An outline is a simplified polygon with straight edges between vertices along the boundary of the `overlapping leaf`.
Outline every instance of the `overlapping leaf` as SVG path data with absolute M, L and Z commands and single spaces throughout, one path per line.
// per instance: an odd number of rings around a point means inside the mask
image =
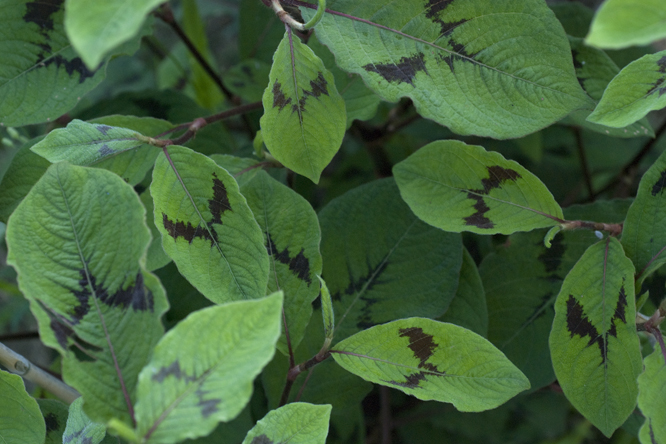
M 642 369 L 641 353 L 635 323 L 634 268 L 630 260 L 625 256 L 619 241 L 612 237 L 591 246 L 567 275 L 555 304 L 555 317 L 549 342 L 553 365 L 559 383 L 567 397 L 580 413 L 608 437 L 624 422 L 634 409 L 638 392 L 636 380 Z
M 264 142 L 273 156 L 287 167 L 317 183 L 321 173 L 339 149 L 345 132 L 346 122 L 345 103 L 336 88 L 333 76 L 324 66 L 323 62 L 305 45 L 288 31 L 284 36 L 274 56 L 268 84 L 263 96 L 264 114 L 260 120 Z
M 586 40 L 587 44 L 604 48 L 615 49 L 635 45 L 645 45 L 662 38 L 666 37 L 666 4 L 660 0 L 606 0 L 599 8 L 596 13 Z
M 40 409 L 35 399 L 30 396 L 26 391 L 21 377 L 0 370 L 0 396 L 3 401 L 0 405 L 0 441 L 7 444 L 43 444 L 46 432 L 44 419 L 41 414 Z
M 67 419 L 66 426 L 62 442 L 69 444 L 97 444 L 103 441 L 106 436 L 106 425 L 102 423 L 98 423 L 94 422 L 87 416 L 83 410 L 83 398 L 78 398 L 69 406 L 69 415 Z M 107 439 L 106 442 L 112 442 L 111 439 Z
M 645 421 L 640 431 L 639 436 L 642 444 L 658 444 L 666 441 L 666 418 L 663 413 L 666 409 L 666 399 L 663 395 L 666 388 L 666 365 L 662 351 L 657 344 L 655 351 L 644 360 L 644 371 L 638 378 L 639 393 L 638 398 L 638 405 L 645 417 Z
M 280 443 L 299 444 L 324 444 L 328 435 L 329 421 L 331 410 L 331 405 L 317 405 L 296 402 L 288 404 L 275 410 L 270 411 L 248 434 L 242 444 L 276 444 Z
M 261 230 L 232 176 L 210 159 L 184 147 L 170 146 L 168 151 L 178 176 L 164 155 L 159 156 L 155 165 L 151 190 L 155 206 L 155 218 L 157 227 L 161 234 L 164 250 L 175 262 L 180 272 L 205 296 L 214 302 L 219 303 L 235 300 L 259 298 L 265 296 L 269 270 L 269 261 Z
M 401 2 L 340 0 L 326 2 L 329 9 L 337 13 L 326 13 L 316 29 L 318 39 L 332 50 L 339 66 L 347 71 L 361 75 L 368 86 L 385 100 L 395 102 L 401 97 L 411 98 L 420 114 L 450 128 L 457 133 L 502 138 L 519 137 L 543 128 L 589 102 L 575 78 L 567 41 L 561 26 L 544 2 L 536 0 L 519 0 L 508 2 L 485 0 L 451 1 L 423 0 L 406 0 Z M 300 8 L 306 20 L 315 13 L 311 8 Z
M 481 411 L 495 408 L 520 392 L 530 388 L 529 381 L 503 354 L 484 338 L 459 326 L 422 318 L 410 318 L 379 325 L 358 333 L 337 344 L 331 352 L 337 363 L 349 371 L 369 381 L 395 388 L 423 400 L 434 400 L 452 403 L 459 411 Z
M 159 279 L 139 267 L 150 237 L 145 222 L 145 212 L 132 188 L 116 175 L 107 171 L 59 163 L 51 166 L 11 216 L 7 228 L 8 260 L 18 271 L 20 288 L 31 303 L 31 309 L 38 321 L 42 342 L 63 354 L 63 380 L 79 391 L 85 399 L 87 415 L 98 421 L 106 421 L 113 416 L 129 422 L 129 403 L 133 400 L 137 376 L 163 331 L 159 317 L 168 307 Z M 117 227 L 122 227 L 122 236 L 118 236 Z
M 461 235 L 441 231 L 420 221 L 400 198 L 397 187 L 391 178 L 358 187 L 333 201 L 322 210 L 319 216 L 322 230 L 322 255 L 324 259 L 324 277 L 332 296 L 336 319 L 336 339 L 342 339 L 355 332 L 373 325 L 409 316 L 437 317 L 442 315 L 455 295 L 462 258 Z
M 393 171 L 402 197 L 420 219 L 443 230 L 456 232 L 467 231 L 484 234 L 500 233 L 505 234 L 556 225 L 562 218 L 562 211 L 546 187 L 538 178 L 514 161 L 506 160 L 498 153 L 485 151 L 482 147 L 470 145 L 454 140 L 431 142 L 394 167 Z
M 591 122 L 617 128 L 629 125 L 644 117 L 650 111 L 660 109 L 666 106 L 666 50 L 657 53 L 646 55 L 626 66 L 608 85 L 599 103 L 587 119 Z
M 46 437 L 43 444 L 63 444 L 63 434 L 66 427 L 68 415 L 68 406 L 58 400 L 52 399 L 37 399 L 46 427 Z
M 301 340 L 312 313 L 312 301 L 318 296 L 320 285 L 317 276 L 321 274 L 322 262 L 319 246 L 321 235 L 317 216 L 310 204 L 296 192 L 272 178 L 264 171 L 259 171 L 257 176 L 242 186 L 241 190 L 264 234 L 264 244 L 269 255 L 270 267 L 267 292 L 270 293 L 281 290 L 285 292 L 284 311 L 286 325 L 282 329 L 287 331 L 293 348 L 297 347 Z M 286 338 L 284 330 L 277 347 L 285 354 L 289 353 Z
M 324 328 L 325 337 L 329 340 L 333 338 L 334 331 L 335 327 L 335 323 L 333 306 L 331 297 L 330 292 L 324 280 L 320 276 L 319 278 L 321 285 L 321 289 L 320 293 L 322 310 L 322 317 Z
M 249 400 L 252 392 L 252 381 L 272 358 L 280 331 L 282 293 L 276 293 L 263 299 L 254 301 L 240 301 L 203 309 L 192 314 L 167 333 L 154 350 L 152 359 L 139 376 L 138 399 L 136 406 L 137 431 L 145 443 L 175 443 L 184 439 L 208 435 L 220 421 L 229 421 L 237 416 Z

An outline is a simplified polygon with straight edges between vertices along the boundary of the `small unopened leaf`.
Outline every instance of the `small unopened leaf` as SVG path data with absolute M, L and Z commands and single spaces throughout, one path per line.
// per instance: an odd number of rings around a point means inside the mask
M 98 444 L 106 437 L 106 425 L 102 423 L 98 423 L 94 422 L 87 416 L 83 410 L 83 398 L 78 398 L 69 406 L 69 415 L 67 419 L 66 428 L 64 433 L 62 442 L 70 444 Z
M 650 111 L 666 107 L 666 50 L 657 53 L 646 55 L 628 65 L 610 82 L 597 106 L 587 119 L 591 122 L 617 128 L 629 125 L 644 117 Z
M 205 296 L 214 302 L 219 303 L 235 300 L 262 298 L 265 294 L 269 271 L 269 260 L 263 239 L 262 232 L 244 198 L 240 193 L 235 179 L 224 169 L 216 165 L 214 161 L 189 149 L 178 146 L 169 146 L 168 151 L 178 175 L 174 171 L 165 155 L 159 155 L 155 165 L 151 190 L 155 206 L 154 210 L 156 225 L 161 234 L 164 251 L 173 259 L 181 273 Z
M 321 284 L 321 296 L 322 316 L 324 325 L 325 335 L 326 339 L 332 339 L 333 337 L 335 326 L 334 312 L 330 292 L 327 286 L 325 281 L 319 276 L 319 280 Z
M 0 442 L 8 444 L 43 444 L 46 435 L 45 422 L 36 400 L 26 392 L 22 377 L 0 370 L 0 407 Z
M 334 78 L 317 56 L 296 37 L 286 32 L 275 54 L 269 78 L 269 83 L 263 95 L 264 114 L 261 119 L 261 128 L 264 142 L 273 156 L 285 166 L 317 183 L 322 171 L 329 163 L 340 147 L 346 126 L 345 103 L 336 88 Z
M 514 161 L 507 160 L 498 153 L 485 151 L 482 147 L 470 145 L 454 140 L 431 142 L 394 167 L 393 171 L 401 194 L 412 210 L 420 219 L 442 230 L 457 232 L 468 231 L 485 234 L 508 234 L 518 231 L 527 231 L 537 228 L 553 226 L 562 221 L 562 211 L 547 188 L 538 178 Z
M 599 8 L 596 13 L 586 40 L 586 44 L 604 48 L 617 49 L 635 45 L 644 45 L 666 37 L 666 3 L 661 0 L 606 0 Z
M 210 307 L 194 312 L 166 334 L 156 347 L 151 360 L 139 376 L 136 416 L 138 433 L 146 443 L 175 443 L 187 439 L 206 435 L 214 429 L 218 422 L 231 420 L 239 414 L 250 399 L 253 380 L 274 355 L 276 342 L 280 333 L 282 297 L 281 291 L 258 301 L 238 301 L 219 306 Z
M 394 388 L 423 400 L 433 400 L 452 403 L 459 411 L 481 411 L 495 408 L 530 386 L 528 379 L 496 348 L 484 338 L 462 327 L 423 318 L 408 318 L 376 326 L 356 334 L 337 344 L 332 352 L 334 359 L 345 369 L 369 381 Z
M 331 410 L 331 405 L 317 405 L 296 402 L 288 404 L 270 412 L 252 428 L 242 444 L 277 444 L 281 443 L 298 444 L 325 444 L 328 433 Z
M 566 396 L 582 415 L 609 437 L 624 422 L 634 409 L 638 392 L 636 380 L 642 369 L 641 353 L 635 323 L 634 268 L 631 262 L 625 255 L 618 240 L 610 237 L 589 247 L 564 280 L 555 304 L 555 317 L 549 341 L 553 365 L 559 383 Z
M 638 385 L 639 389 L 638 400 L 638 406 L 645 417 L 645 421 L 640 431 L 639 436 L 642 444 L 658 444 L 666 442 L 666 415 L 663 414 L 666 410 L 666 398 L 664 394 L 666 390 L 666 365 L 663 352 L 657 342 L 655 351 L 644 359 L 644 371 L 638 378 Z

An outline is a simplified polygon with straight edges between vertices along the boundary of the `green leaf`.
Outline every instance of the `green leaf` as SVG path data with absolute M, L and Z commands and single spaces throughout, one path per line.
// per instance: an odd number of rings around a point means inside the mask
M 644 174 L 640 182 L 636 197 L 629 210 L 624 224 L 621 241 L 628 258 L 632 260 L 637 272 L 636 280 L 639 285 L 644 279 L 660 267 L 666 262 L 666 233 L 663 228 L 666 217 L 666 153 L 662 153 L 658 159 Z
M 0 65 L 0 124 L 7 126 L 18 126 L 54 120 L 75 106 L 82 96 L 99 84 L 105 77 L 106 63 L 92 69 L 88 69 L 74 51 L 66 37 L 62 22 L 64 13 L 63 2 L 38 2 L 23 0 L 8 0 L 0 3 L 0 51 L 7 62 Z
M 239 414 L 249 400 L 252 392 L 252 382 L 274 355 L 275 345 L 280 333 L 282 293 L 279 292 L 258 301 L 238 301 L 219 306 L 209 307 L 193 313 L 166 334 L 156 347 L 150 362 L 142 371 L 139 377 L 138 396 L 136 407 L 137 431 L 146 443 L 176 443 L 184 439 L 207 435 L 214 429 L 218 422 L 231 420 Z
M 666 366 L 662 351 L 657 344 L 655 351 L 644 359 L 644 371 L 638 378 L 638 385 L 639 389 L 638 400 L 638 406 L 645 417 L 645 421 L 640 431 L 640 440 L 642 444 L 656 444 L 666 442 L 666 420 L 663 413 L 666 411 L 666 399 L 663 395 L 666 388 Z
M 549 342 L 553 365 L 560 386 L 575 408 L 608 437 L 625 421 L 634 409 L 638 392 L 636 380 L 642 369 L 641 356 L 635 321 L 634 268 L 630 260 L 626 258 L 619 241 L 610 237 L 589 247 L 567 276 L 555 303 L 555 316 Z
M 368 86 L 386 101 L 395 102 L 402 97 L 411 98 L 420 114 L 450 128 L 455 133 L 501 138 L 519 137 L 543 128 L 590 102 L 575 79 L 567 40 L 560 24 L 542 0 L 519 0 L 504 2 L 486 0 L 446 1 L 407 0 L 399 2 L 387 2 L 383 0 L 330 0 L 326 6 L 337 13 L 327 13 L 316 28 L 317 38 L 335 54 L 337 64 L 344 70 L 361 75 Z M 301 8 L 305 20 L 311 18 L 315 10 Z
M 328 433 L 331 410 L 331 405 L 317 405 L 296 402 L 288 404 L 278 409 L 270 411 L 262 420 L 258 421 L 256 426 L 251 429 L 242 444 L 270 444 L 279 443 L 300 444 L 325 444 Z
M 45 423 L 36 400 L 30 396 L 26 391 L 21 377 L 0 370 L 0 397 L 2 401 L 0 405 L 0 439 L 3 444 L 44 444 L 46 432 Z
M 666 85 L 662 85 L 666 79 L 666 50 L 657 53 L 644 56 L 626 66 L 609 84 L 596 108 L 589 116 L 587 120 L 591 122 L 617 128 L 629 125 L 644 117 L 650 111 L 660 109 L 666 106 Z
M 568 35 L 573 37 L 584 38 L 587 34 L 594 15 L 594 11 L 580 2 L 561 2 L 549 5 L 562 25 L 565 31 Z
M 463 259 L 461 268 L 458 288 L 455 296 L 445 314 L 439 318 L 440 321 L 455 324 L 468 329 L 484 337 L 487 337 L 488 331 L 488 312 L 486 302 L 486 297 L 482 281 L 478 270 L 474 260 L 466 248 L 463 248 Z
M 270 65 L 262 61 L 251 59 L 247 59 L 232 67 L 224 73 L 224 82 L 230 91 L 249 102 L 253 102 L 262 100 L 263 94 L 269 81 Z
M 433 400 L 452 403 L 459 411 L 481 411 L 495 408 L 530 386 L 528 379 L 498 350 L 484 338 L 459 326 L 422 318 L 408 318 L 373 327 L 346 339 L 335 346 L 331 353 L 337 363 L 347 370 L 369 381 L 395 388 L 423 400 Z
M 161 234 L 164 251 L 174 260 L 180 272 L 205 296 L 213 302 L 220 303 L 235 300 L 260 298 L 265 295 L 269 272 L 269 260 L 263 240 L 263 234 L 244 198 L 240 193 L 235 179 L 224 169 L 216 165 L 214 161 L 189 149 L 178 146 L 169 146 L 168 152 L 178 174 L 176 175 L 165 155 L 160 154 L 155 165 L 151 190 L 155 206 L 155 218 L 157 227 Z
M 317 276 L 321 274 L 322 260 L 319 250 L 321 234 L 316 213 L 310 204 L 299 194 L 272 178 L 264 171 L 259 171 L 255 177 L 241 187 L 241 191 L 264 234 L 264 244 L 270 258 L 270 268 L 267 293 L 283 290 L 285 295 L 284 307 L 285 323 L 284 330 L 288 331 L 292 348 L 296 348 L 301 340 L 312 313 L 312 302 L 318 297 L 320 286 Z M 289 354 L 285 332 L 283 332 L 277 346 L 282 353 Z
M 343 339 L 361 329 L 407 316 L 438 317 L 445 312 L 454 296 L 458 285 L 458 277 L 462 261 L 462 244 L 460 235 L 441 231 L 421 222 L 400 198 L 396 184 L 392 179 L 383 179 L 358 187 L 334 200 L 321 211 L 319 216 L 322 230 L 322 255 L 324 259 L 323 276 L 331 293 L 337 321 L 336 338 Z
M 70 444 L 98 444 L 106 437 L 106 425 L 94 422 L 87 416 L 83 410 L 83 398 L 78 398 L 69 406 L 69 416 L 67 419 L 66 427 L 62 442 Z
M 128 2 L 121 0 L 115 0 L 99 2 L 90 2 L 86 0 L 66 0 L 65 4 L 66 10 L 64 25 L 69 39 L 74 48 L 81 57 L 89 69 L 93 69 L 115 48 L 138 34 L 147 15 L 163 1 L 157 0 L 141 0 Z
M 154 205 L 152 197 L 146 189 L 140 196 L 141 201 L 146 211 L 147 224 L 151 232 L 151 241 L 146 254 L 146 270 L 153 271 L 163 267 L 171 262 L 171 258 L 165 253 L 162 244 L 161 235 L 154 221 Z
M 485 151 L 482 147 L 470 145 L 454 140 L 432 142 L 393 167 L 393 171 L 402 197 L 420 219 L 438 228 L 455 232 L 468 231 L 484 234 L 508 234 L 518 231 L 527 231 L 537 228 L 553 226 L 562 221 L 562 211 L 547 188 L 538 178 L 514 161 L 507 160 L 498 153 Z
M 264 142 L 273 156 L 285 166 L 317 183 L 322 171 L 329 163 L 340 147 L 345 132 L 346 118 L 344 101 L 336 89 L 333 76 L 324 66 L 323 62 L 305 45 L 287 31 L 275 53 L 269 79 L 269 84 L 263 95 L 264 114 L 260 122 Z
M 321 293 L 320 291 L 322 310 L 322 317 L 324 328 L 325 335 L 326 339 L 330 340 L 333 338 L 335 326 L 335 322 L 333 306 L 330 292 L 327 286 L 325 281 L 319 276 L 319 280 L 321 284 Z
M 616 49 L 636 45 L 643 45 L 666 37 L 666 4 L 661 0 L 606 0 L 598 9 L 593 20 L 590 31 L 586 39 L 586 44 L 606 48 Z
M 68 415 L 68 406 L 57 400 L 53 399 L 37 399 L 46 427 L 46 436 L 44 444 L 63 444 L 63 435 L 66 426 Z
M 139 267 L 150 237 L 145 221 L 145 212 L 133 188 L 116 175 L 107 171 L 59 163 L 51 166 L 10 217 L 7 229 L 8 262 L 17 269 L 19 286 L 30 302 L 31 309 L 38 321 L 41 339 L 47 345 L 58 350 L 63 357 L 63 375 L 65 382 L 77 389 L 85 398 L 87 415 L 96 420 L 104 422 L 112 417 L 130 421 L 129 403 L 133 398 L 137 375 L 147 361 L 153 346 L 163 334 L 160 317 L 168 308 L 164 292 L 157 278 Z M 118 236 L 117 227 L 122 227 L 122 235 Z

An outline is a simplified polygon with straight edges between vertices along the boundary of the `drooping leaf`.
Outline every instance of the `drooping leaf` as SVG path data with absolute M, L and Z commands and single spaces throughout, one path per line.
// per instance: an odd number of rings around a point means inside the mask
M 638 385 L 639 389 L 638 400 L 638 405 L 642 413 L 645 417 L 645 421 L 640 431 L 640 438 L 641 444 L 658 444 L 666 441 L 666 418 L 663 413 L 666 411 L 666 399 L 663 395 L 666 388 L 666 366 L 662 351 L 657 344 L 655 351 L 644 359 L 644 371 L 638 378 Z
M 137 376 L 162 332 L 160 317 L 168 308 L 164 292 L 157 278 L 140 267 L 140 260 L 146 249 L 150 235 L 145 223 L 145 212 L 132 188 L 116 175 L 107 171 L 59 163 L 51 166 L 10 217 L 7 229 L 8 262 L 16 268 L 20 288 L 31 304 L 31 309 L 38 321 L 41 339 L 47 345 L 59 351 L 63 358 L 63 379 L 84 396 L 86 412 L 93 419 L 104 422 L 112 417 L 130 421 L 128 405 L 133 399 Z M 118 236 L 116 227 L 122 227 L 122 236 Z
M 549 341 L 554 370 L 564 393 L 578 411 L 608 437 L 624 422 L 634 409 L 638 392 L 636 380 L 642 369 L 641 356 L 635 321 L 634 268 L 631 261 L 625 256 L 619 241 L 610 237 L 589 247 L 564 280 L 555 304 L 555 316 Z
M 36 400 L 29 395 L 26 391 L 21 377 L 0 370 L 0 397 L 2 401 L 0 405 L 0 439 L 3 444 L 43 444 L 46 436 L 45 422 Z
M 627 255 L 632 261 L 637 271 L 637 283 L 639 284 L 648 276 L 666 262 L 666 233 L 663 228 L 666 220 L 666 154 L 662 154 L 658 159 L 645 173 L 641 179 L 635 200 L 630 208 L 624 223 L 621 241 Z
M 283 290 L 285 295 L 284 310 L 286 324 L 282 330 L 288 330 L 292 348 L 296 348 L 301 340 L 312 313 L 312 301 L 318 296 L 320 285 L 317 276 L 321 274 L 322 260 L 319 250 L 321 235 L 317 216 L 311 205 L 299 194 L 272 178 L 264 171 L 259 171 L 255 177 L 241 186 L 241 191 L 264 234 L 264 244 L 269 255 L 270 265 L 267 293 Z M 289 355 L 285 331 L 283 331 L 277 346 L 282 353 Z
M 420 114 L 450 128 L 457 133 L 499 138 L 520 137 L 553 123 L 589 101 L 575 78 L 566 37 L 560 24 L 544 2 L 536 0 L 519 0 L 508 2 L 481 0 L 454 1 L 420 0 L 406 0 L 401 2 L 340 0 L 327 1 L 327 7 L 337 13 L 327 13 L 316 28 L 317 38 L 335 54 L 337 64 L 344 70 L 361 75 L 368 86 L 385 100 L 395 102 L 402 97 L 411 98 Z M 304 16 L 308 20 L 315 12 L 309 8 L 300 8 Z
M 458 288 L 458 277 L 462 261 L 462 244 L 460 234 L 442 232 L 420 221 L 400 198 L 397 186 L 392 179 L 384 179 L 358 187 L 334 200 L 321 211 L 319 217 L 322 230 L 322 255 L 324 259 L 323 276 L 331 293 L 337 321 L 335 338 L 342 339 L 359 330 L 381 323 L 409 316 L 438 317 L 444 313 Z
M 94 422 L 87 416 L 83 410 L 83 398 L 78 398 L 69 406 L 69 415 L 67 419 L 66 426 L 62 442 L 69 444 L 97 444 L 104 440 L 106 433 L 106 425 L 102 423 L 98 423 Z M 112 442 L 109 438 L 107 441 Z
M 324 331 L 326 339 L 332 339 L 333 337 L 335 327 L 335 323 L 333 306 L 330 292 L 327 286 L 325 281 L 320 277 L 319 278 L 321 285 L 321 289 L 320 293 L 322 310 L 322 318 L 324 327 Z
M 474 260 L 466 248 L 463 248 L 463 258 L 458 287 L 456 294 L 446 312 L 439 320 L 443 322 L 452 323 L 468 329 L 484 337 L 488 336 L 488 313 L 486 301 L 486 296 L 480 275 Z
M 332 354 L 337 363 L 347 370 L 369 381 L 401 390 L 420 399 L 452 403 L 459 411 L 481 411 L 495 408 L 530 386 L 528 379 L 503 354 L 484 338 L 462 327 L 423 318 L 410 318 L 379 325 L 358 333 L 335 345 Z
M 138 398 L 136 406 L 137 431 L 145 443 L 175 443 L 184 439 L 208 435 L 220 421 L 229 421 L 237 416 L 249 400 L 252 392 L 252 381 L 272 358 L 280 331 L 282 292 L 254 301 L 238 301 L 219 306 L 209 307 L 193 313 L 166 334 L 156 347 L 150 362 L 139 375 Z
M 137 35 L 148 13 L 162 2 L 158 0 L 142 0 L 129 2 L 120 0 L 93 2 L 82 0 L 65 0 L 66 11 L 64 24 L 69 40 L 88 68 L 93 69 L 116 47 Z
M 644 117 L 649 111 L 661 109 L 666 106 L 666 83 L 666 50 L 657 53 L 644 56 L 628 65 L 610 82 L 597 106 L 587 119 L 591 122 L 617 128 L 629 125 Z
M 331 410 L 331 405 L 317 405 L 296 402 L 288 404 L 270 412 L 250 431 L 242 444 L 276 444 L 280 443 L 299 444 L 325 444 L 328 433 Z
M 499 153 L 487 151 L 479 146 L 468 145 L 456 140 L 431 142 L 394 167 L 393 171 L 402 197 L 420 219 L 443 230 L 456 232 L 467 231 L 484 234 L 507 234 L 555 225 L 562 220 L 562 210 L 546 187 L 539 179 L 516 162 L 504 159 Z
M 606 48 L 622 48 L 634 45 L 644 45 L 660 39 L 666 37 L 666 4 L 660 0 L 606 0 L 598 9 L 593 20 L 590 31 L 586 39 L 586 44 Z
M 264 143 L 273 156 L 285 166 L 317 183 L 322 171 L 329 163 L 340 147 L 345 132 L 346 122 L 345 103 L 336 88 L 333 76 L 324 66 L 323 62 L 305 45 L 288 31 L 284 36 L 274 56 L 268 84 L 263 97 L 264 114 L 260 122 Z
M 54 399 L 38 399 L 37 402 L 44 418 L 46 429 L 46 436 L 44 444 L 63 444 L 63 435 L 67 423 L 68 413 L 68 406 L 61 402 Z
M 161 234 L 164 250 L 175 262 L 180 272 L 203 294 L 213 302 L 220 303 L 235 300 L 259 298 L 265 296 L 269 270 L 269 260 L 263 240 L 263 235 L 233 177 L 209 158 L 183 147 L 169 146 L 168 151 L 177 172 L 177 177 L 164 154 L 159 156 L 155 165 L 151 190 L 155 206 L 155 218 L 157 227 Z

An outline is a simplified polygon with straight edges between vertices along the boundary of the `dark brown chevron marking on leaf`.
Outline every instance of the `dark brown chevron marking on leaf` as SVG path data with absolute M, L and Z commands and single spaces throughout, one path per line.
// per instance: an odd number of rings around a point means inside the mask
M 26 3 L 26 12 L 23 16 L 23 20 L 27 23 L 34 23 L 39 26 L 42 34 L 48 38 L 48 32 L 54 30 L 54 22 L 52 16 L 60 10 L 64 0 L 40 0 Z
M 380 277 L 385 270 L 388 264 L 388 261 L 382 261 L 376 267 L 371 267 L 369 263 L 367 264 L 368 272 L 365 277 L 361 277 L 354 281 L 353 277 L 353 273 L 351 269 L 349 269 L 349 278 L 350 282 L 347 288 L 345 289 L 344 294 L 349 295 L 353 295 L 362 290 L 365 285 L 367 284 L 365 291 L 371 290 L 373 286 L 377 284 Z M 339 292 L 338 292 L 331 296 L 334 301 L 340 301 L 342 296 Z
M 103 144 L 100 148 L 99 147 L 98 154 L 103 157 L 106 156 L 113 154 L 114 152 L 113 150 L 109 148 L 107 144 Z
M 197 404 L 198 407 L 201 407 L 201 413 L 204 418 L 207 418 L 211 415 L 219 410 L 217 405 L 221 402 L 221 398 L 203 399 L 209 392 L 204 390 L 200 387 L 195 391 L 195 393 L 199 400 Z
M 420 372 L 405 376 L 407 380 L 403 382 L 397 381 L 383 381 L 385 382 L 399 386 L 412 389 L 420 387 L 419 386 L 420 381 L 425 380 L 425 372 Z
M 104 351 L 103 349 L 80 339 L 76 334 L 73 338 L 73 343 L 67 348 L 74 356 L 79 362 L 93 362 L 97 360 L 96 355 Z
M 483 194 L 488 194 L 493 189 L 500 188 L 503 183 L 507 181 L 512 181 L 514 182 L 522 176 L 519 173 L 511 169 L 507 169 L 499 166 L 491 166 L 486 168 L 488 169 L 489 177 L 482 180 L 483 190 Z
M 213 171 L 213 199 L 209 200 L 209 209 L 213 217 L 212 223 L 222 224 L 221 217 L 225 211 L 232 211 L 228 197 L 226 188 L 224 184 Z
M 545 267 L 546 273 L 553 273 L 560 267 L 564 254 L 567 248 L 565 243 L 562 242 L 563 236 L 558 236 L 553 239 L 550 248 L 546 248 L 538 257 L 538 259 Z M 540 242 L 536 245 L 543 247 L 543 243 Z
M 666 73 L 666 56 L 664 56 L 657 61 L 657 65 L 659 66 L 658 72 L 662 73 Z
M 490 210 L 484 200 L 482 195 L 487 195 L 492 189 L 500 189 L 503 183 L 510 181 L 514 182 L 522 176 L 514 170 L 505 168 L 498 166 L 487 166 L 487 170 L 490 176 L 481 180 L 482 189 L 469 190 L 467 193 L 468 198 L 475 201 L 474 207 L 476 212 L 470 216 L 463 218 L 467 226 L 472 225 L 479 228 L 488 229 L 494 227 L 494 223 L 485 216 L 485 213 Z
M 432 356 L 438 345 L 433 341 L 434 337 L 431 335 L 424 333 L 422 329 L 417 327 L 413 328 L 399 329 L 400 337 L 408 337 L 410 341 L 408 346 L 418 360 L 419 358 L 419 363 L 418 367 L 440 374 L 445 372 L 438 370 L 437 367 L 427 362 Z
M 310 275 L 310 267 L 309 260 L 305 257 L 303 247 L 297 255 L 292 258 L 290 255 L 289 249 L 287 248 L 280 252 L 274 242 L 270 234 L 268 234 L 266 247 L 269 255 L 272 255 L 277 261 L 286 265 L 293 274 L 310 285 L 312 282 Z
M 104 135 L 107 135 L 108 131 L 112 129 L 112 127 L 104 125 L 98 125 L 97 124 L 96 129 Z
M 371 63 L 363 66 L 363 69 L 369 72 L 373 72 L 378 74 L 389 82 L 408 83 L 414 87 L 413 79 L 419 71 L 427 72 L 425 65 L 423 53 L 418 53 L 410 57 L 402 57 L 398 63 L 375 64 Z
M 656 92 L 654 91 L 658 91 L 660 96 L 666 93 L 666 87 L 660 87 L 664 82 L 664 78 L 660 78 L 662 79 L 658 79 L 653 85 L 652 88 L 649 89 L 646 94 L 650 94 Z
M 45 68 L 55 63 L 59 70 L 62 66 L 70 77 L 77 72 L 79 75 L 79 84 L 83 83 L 87 79 L 94 76 L 96 70 L 93 71 L 89 70 L 83 62 L 81 58 L 77 57 L 71 60 L 69 60 L 59 54 L 51 58 L 39 65 L 37 69 L 41 68 Z
M 666 186 L 666 170 L 662 171 L 659 178 L 652 188 L 651 193 L 652 196 L 656 196 L 657 194 L 661 193 Z
M 305 111 L 305 107 L 306 101 L 309 96 L 316 98 L 323 94 L 328 96 L 327 83 L 324 77 L 322 72 L 318 72 L 317 80 L 310 81 L 310 90 L 303 90 L 303 94 L 299 101 L 298 108 L 296 105 L 292 105 L 292 113 L 300 110 L 301 112 Z M 302 121 L 302 117 L 299 113 L 299 117 Z
M 489 229 L 494 227 L 494 223 L 489 219 L 485 217 L 485 213 L 491 209 L 487 205 L 483 199 L 483 197 L 472 193 L 468 193 L 468 198 L 476 201 L 473 207 L 477 211 L 470 216 L 463 218 L 467 226 L 472 225 L 478 227 L 478 228 Z
M 250 444 L 274 444 L 274 440 L 273 442 L 267 435 L 263 434 L 262 434 L 253 438 L 253 439 Z
M 60 424 L 56 415 L 52 413 L 50 413 L 44 416 L 46 430 L 47 435 L 50 432 L 58 430 L 60 426 Z
M 163 224 L 169 235 L 176 240 L 180 237 L 182 237 L 190 243 L 197 237 L 211 241 L 211 247 L 217 240 L 217 233 L 213 230 L 209 231 L 209 230 L 200 226 L 195 227 L 189 222 L 185 223 L 181 221 L 175 222 L 169 219 L 165 213 L 163 213 Z
M 379 302 L 379 298 L 371 298 L 366 295 L 359 298 L 364 304 L 360 311 L 361 312 L 358 319 L 357 327 L 361 329 L 366 329 L 372 327 L 378 323 L 372 319 L 372 315 L 371 308 L 375 303 Z
M 292 101 L 291 98 L 287 98 L 281 88 L 281 84 L 276 81 L 273 86 L 272 92 L 274 97 L 273 98 L 273 108 L 278 107 L 280 111 Z
M 85 270 L 81 269 L 79 272 L 81 276 L 79 283 L 83 289 L 79 291 L 71 291 L 76 297 L 80 304 L 76 309 L 72 320 L 80 321 L 90 308 L 89 300 L 93 295 L 104 304 L 113 307 L 119 307 L 124 310 L 130 307 L 136 311 L 144 311 L 148 310 L 153 311 L 154 302 L 152 292 L 148 291 L 144 284 L 144 279 L 141 272 L 137 273 L 134 284 L 124 289 L 119 289 L 114 294 L 109 294 L 107 289 L 98 286 L 95 276 L 90 275 L 89 281 Z
M 195 381 L 197 377 L 189 376 L 180 368 L 179 361 L 175 360 L 172 364 L 167 367 L 161 367 L 157 373 L 153 375 L 151 379 L 159 383 L 163 382 L 167 377 L 172 376 L 179 379 L 189 382 Z

